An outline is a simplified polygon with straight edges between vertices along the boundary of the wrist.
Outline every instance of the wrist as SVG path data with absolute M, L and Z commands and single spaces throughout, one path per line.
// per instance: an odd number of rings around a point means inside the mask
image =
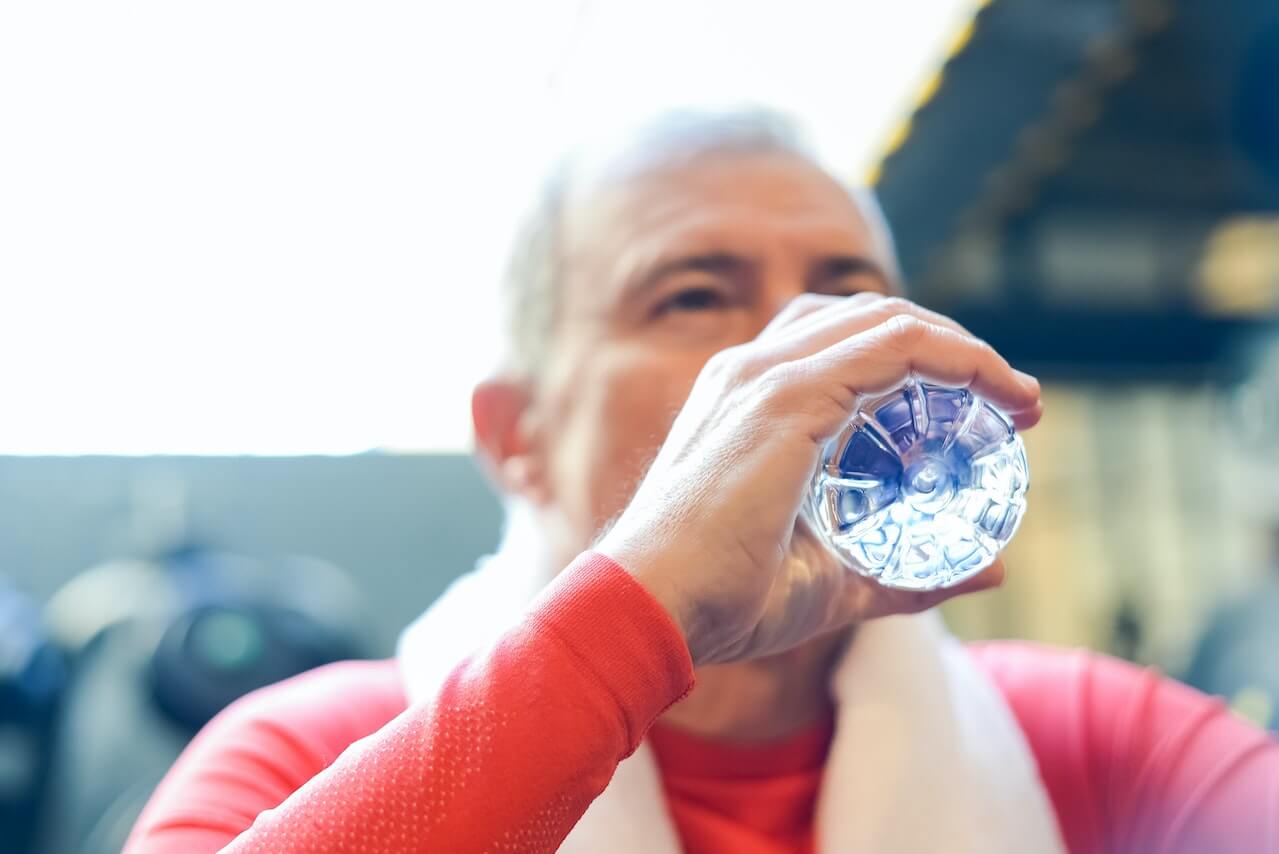
M 630 575 L 666 612 L 684 639 L 694 665 L 700 664 L 703 653 L 696 607 L 679 584 L 678 561 L 673 561 L 669 554 L 640 546 L 623 537 L 616 537 L 609 535 L 593 548 L 612 559 Z

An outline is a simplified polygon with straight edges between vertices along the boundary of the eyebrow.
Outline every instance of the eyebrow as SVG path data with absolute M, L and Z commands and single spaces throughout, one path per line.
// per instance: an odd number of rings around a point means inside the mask
M 684 273 L 697 272 L 715 275 L 728 276 L 739 274 L 751 266 L 752 260 L 732 252 L 716 251 L 677 256 L 661 262 L 641 274 L 627 290 L 634 296 L 648 291 L 667 277 Z M 886 291 L 892 291 L 891 282 L 882 267 L 869 258 L 861 255 L 832 255 L 824 258 L 814 264 L 807 278 L 807 289 L 816 291 L 819 284 L 829 280 L 858 275 L 868 276 L 879 281 Z
M 740 272 L 750 266 L 750 261 L 742 256 L 728 252 L 711 252 L 680 256 L 658 263 L 639 278 L 635 290 L 640 291 L 646 290 L 669 276 L 683 273 L 694 272 L 729 276 Z

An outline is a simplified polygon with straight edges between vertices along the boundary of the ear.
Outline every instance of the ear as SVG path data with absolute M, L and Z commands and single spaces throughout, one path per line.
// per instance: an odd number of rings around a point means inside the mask
M 482 380 L 473 390 L 471 404 L 477 455 L 491 480 L 503 493 L 522 496 L 537 504 L 543 503 L 548 496 L 542 443 L 534 425 L 531 390 L 527 384 L 503 378 Z

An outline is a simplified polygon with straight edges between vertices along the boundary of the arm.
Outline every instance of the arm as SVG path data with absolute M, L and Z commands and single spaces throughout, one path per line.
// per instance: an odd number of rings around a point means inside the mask
M 1071 850 L 1106 852 L 1142 851 L 1151 854 L 1243 854 L 1279 850 L 1279 742 L 1230 713 L 1222 702 L 1151 671 L 1100 655 L 1021 644 L 989 644 L 974 653 L 1001 686 L 1030 741 Z
M 871 617 L 922 610 L 955 595 L 1000 583 L 998 566 L 958 587 L 926 593 L 890 590 L 846 569 L 822 548 L 793 549 L 800 509 L 822 448 L 853 417 L 860 395 L 892 388 L 911 375 L 933 382 L 967 386 L 1008 411 L 1020 428 L 1034 426 L 1041 414 L 1039 385 L 952 321 L 900 299 L 863 294 L 845 299 L 813 296 L 792 301 L 754 341 L 720 351 L 704 368 L 637 492 L 598 547 L 633 573 L 597 554 L 564 574 L 518 628 L 455 672 L 433 702 L 414 707 L 344 751 L 332 765 L 319 753 L 279 771 L 268 750 L 237 757 L 210 749 L 214 771 L 199 769 L 194 755 L 162 786 L 134 834 L 129 853 L 208 849 L 250 826 L 227 847 L 232 851 L 553 850 L 608 781 L 618 761 L 634 750 L 651 721 L 692 686 L 691 666 L 759 657 L 795 647 L 810 638 Z M 305 740 L 278 719 L 264 723 L 279 750 L 297 755 Z M 261 789 L 251 800 L 220 799 L 222 785 Z M 230 743 L 215 727 L 205 744 Z
M 434 701 L 411 707 L 345 749 L 325 744 L 324 726 L 360 737 L 359 726 L 340 721 L 366 699 L 339 691 L 323 698 L 301 692 L 290 699 L 285 684 L 230 708 L 195 741 L 158 789 L 125 848 L 128 854 L 171 852 L 305 852 L 356 851 L 366 854 L 415 851 L 477 852 L 486 850 L 553 851 L 609 780 L 617 763 L 634 751 L 653 719 L 692 686 L 692 668 L 682 636 L 658 603 L 613 561 L 589 553 L 564 572 L 537 602 L 524 621 L 491 648 L 457 667 Z M 382 720 L 395 714 L 394 703 L 376 698 Z

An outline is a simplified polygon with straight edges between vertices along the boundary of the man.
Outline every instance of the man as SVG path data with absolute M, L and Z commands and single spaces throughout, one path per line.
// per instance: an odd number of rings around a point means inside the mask
M 740 114 L 667 117 L 625 144 L 571 161 L 552 184 L 516 252 L 508 303 L 510 350 L 504 370 L 475 389 L 473 412 L 478 451 L 511 508 L 507 538 L 490 568 L 460 581 L 403 640 L 398 663 L 349 663 L 323 669 L 243 699 L 207 727 L 165 779 L 133 832 L 127 851 L 557 851 L 821 852 L 880 851 L 1279 851 L 1279 746 L 1189 689 L 1104 658 L 1016 645 L 994 645 L 954 656 L 920 617 L 875 619 L 925 610 L 950 596 L 999 584 L 1000 564 L 958 589 L 924 594 L 888 590 L 837 565 L 805 535 L 798 509 L 821 446 L 853 415 L 859 396 L 891 388 L 912 373 L 945 385 L 970 386 L 1029 429 L 1040 417 L 1039 385 L 948 319 L 900 299 L 891 243 L 872 203 L 830 178 L 774 117 Z

